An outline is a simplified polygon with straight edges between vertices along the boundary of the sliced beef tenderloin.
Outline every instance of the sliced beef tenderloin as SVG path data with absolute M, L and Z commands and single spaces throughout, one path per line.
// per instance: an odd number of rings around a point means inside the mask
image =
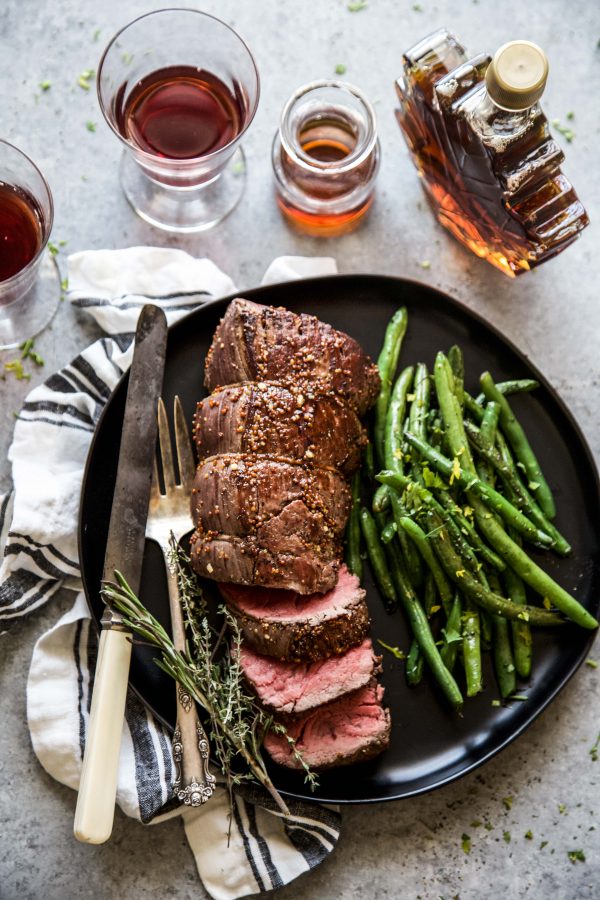
M 264 306 L 239 298 L 232 301 L 216 331 L 206 360 L 205 385 L 212 392 L 216 387 L 244 381 L 277 381 L 297 389 L 304 385 L 317 386 L 325 392 L 338 394 L 361 415 L 372 405 L 379 391 L 380 380 L 377 368 L 354 339 L 313 316 L 294 313 L 286 309 Z
M 280 541 L 292 547 L 297 542 L 296 552 L 280 552 L 259 545 L 257 535 L 238 537 L 225 534 L 203 533 L 195 531 L 191 540 L 191 565 L 200 576 L 223 582 L 232 582 L 232 586 L 253 585 L 276 589 L 285 589 L 284 593 L 295 592 L 303 596 L 327 592 L 336 585 L 339 563 L 336 557 L 324 558 L 312 547 L 305 547 L 304 542 L 291 536 Z
M 334 467 L 349 476 L 358 468 L 362 446 L 365 442 L 365 433 L 355 412 L 344 402 L 332 395 L 320 394 L 309 387 L 293 389 L 274 382 L 246 382 L 218 389 L 198 404 L 193 427 L 193 432 L 199 459 L 229 452 L 269 454 L 301 462 L 311 462 L 321 467 Z
M 335 586 L 325 594 L 316 594 L 307 597 L 290 590 L 272 590 L 222 583 L 219 587 L 228 607 L 238 620 L 244 639 L 251 648 L 261 654 L 291 661 L 314 661 L 345 653 L 348 649 L 361 643 L 367 634 L 369 623 L 369 615 L 365 600 L 365 593 L 356 577 L 342 564 Z
M 293 738 L 305 762 L 315 769 L 325 769 L 365 761 L 379 754 L 388 747 L 391 728 L 389 711 L 382 707 L 384 689 L 373 680 L 370 684 L 329 704 L 311 711 L 286 724 L 288 734 Z M 263 745 L 275 762 L 292 769 L 302 768 L 285 736 L 269 731 Z
M 345 480 L 336 471 L 297 464 L 265 456 L 246 454 L 222 454 L 202 461 L 198 467 L 192 491 L 192 516 L 198 531 L 207 534 L 222 534 L 234 537 L 254 537 L 257 547 L 276 553 L 300 553 L 309 549 L 324 559 L 334 558 L 340 552 L 340 541 L 349 511 L 350 493 Z
M 244 676 L 263 706 L 274 713 L 287 716 L 305 713 L 317 707 L 335 700 L 368 684 L 375 673 L 380 671 L 381 657 L 375 656 L 370 638 L 366 638 L 362 643 L 343 654 L 314 662 L 290 662 L 259 654 L 246 645 L 241 646 L 239 657 Z

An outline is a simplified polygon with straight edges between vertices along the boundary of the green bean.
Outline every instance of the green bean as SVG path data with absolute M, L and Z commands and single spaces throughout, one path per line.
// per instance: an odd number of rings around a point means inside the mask
M 407 367 L 400 375 L 394 385 L 388 408 L 385 427 L 384 454 L 386 462 L 393 471 L 403 472 L 402 456 L 402 434 L 407 402 L 407 394 L 413 379 L 414 367 Z M 410 578 L 415 586 L 419 586 L 422 582 L 422 572 L 419 556 L 412 544 L 398 525 L 398 521 L 406 512 L 398 495 L 391 498 L 393 515 L 397 525 L 398 538 Z
M 460 690 L 455 680 L 443 663 L 432 633 L 426 614 L 417 597 L 411 584 L 398 549 L 393 544 L 389 544 L 391 563 L 390 569 L 398 595 L 402 603 L 414 636 L 427 663 L 444 694 L 454 708 L 460 710 L 463 700 Z
M 515 501 L 513 505 L 522 510 L 533 523 L 552 538 L 553 548 L 562 555 L 568 555 L 571 551 L 571 547 L 564 537 L 546 516 L 521 481 L 513 462 L 509 463 L 494 446 L 489 447 L 482 437 L 481 432 L 471 423 L 465 421 L 465 428 L 469 439 L 477 451 L 499 474 L 503 482 L 510 490 Z
M 451 535 L 452 540 L 466 560 L 473 573 L 478 577 L 481 567 L 470 545 L 467 541 L 450 513 L 441 504 L 448 503 L 454 508 L 454 501 L 443 492 L 439 494 L 439 500 L 426 488 L 419 485 L 400 473 L 395 473 L 384 470 L 376 476 L 376 480 L 390 486 L 395 490 L 390 494 L 394 498 L 394 492 L 401 494 L 405 491 L 415 491 L 420 501 L 425 503 L 433 508 L 438 512 L 445 523 Z M 400 526 L 399 535 L 404 533 Z
M 410 366 L 403 370 L 394 384 L 388 406 L 384 434 L 384 462 L 385 468 L 395 471 L 402 471 L 402 452 L 403 432 L 407 403 L 407 395 L 412 384 L 414 372 L 414 367 Z
M 515 541 L 513 541 L 491 514 L 473 503 L 479 528 L 490 545 L 502 556 L 505 561 L 520 577 L 542 597 L 547 599 L 567 617 L 583 628 L 593 629 L 599 626 L 597 620 L 573 597 L 536 564 L 530 558 Z
M 501 696 L 504 699 L 514 693 L 517 687 L 515 665 L 510 637 L 510 627 L 515 625 L 514 621 L 510 624 L 502 617 L 494 615 L 493 658 L 495 671 Z M 490 577 L 490 587 L 497 593 L 501 592 L 500 580 L 493 573 Z
M 346 532 L 346 547 L 345 560 L 349 571 L 356 575 L 361 582 L 363 578 L 363 563 L 360 551 L 361 540 L 360 511 L 360 473 L 356 472 L 353 477 L 351 483 L 352 495 L 352 504 Z
M 470 471 L 475 475 L 475 468 L 471 458 L 467 439 L 462 422 L 462 413 L 454 392 L 455 387 L 453 374 L 448 360 L 443 353 L 439 352 L 436 357 L 434 368 L 434 378 L 439 406 L 446 431 L 446 437 L 451 451 L 454 456 L 464 453 L 464 458 L 463 462 L 470 466 Z M 475 401 L 463 390 L 465 403 L 472 402 L 476 407 Z M 476 508 L 481 506 L 475 497 L 471 505 Z M 495 562 L 488 560 L 492 565 L 497 564 L 498 556 L 494 554 Z M 481 417 L 483 417 L 483 410 L 481 410 Z
M 563 624 L 563 619 L 554 612 L 530 605 L 520 606 L 505 598 L 494 593 L 478 581 L 465 569 L 460 555 L 454 550 L 443 522 L 434 510 L 426 510 L 426 519 L 435 535 L 432 539 L 436 553 L 447 575 L 465 595 L 490 612 L 511 619 L 524 619 L 533 625 L 552 626 Z
M 398 491 L 411 491 L 418 501 L 422 501 L 423 507 L 427 514 L 428 537 L 432 541 L 439 559 L 449 578 L 460 587 L 468 587 L 476 601 L 481 593 L 481 605 L 490 611 L 511 618 L 529 619 L 532 624 L 547 625 L 562 624 L 563 620 L 555 613 L 532 606 L 521 607 L 491 593 L 486 585 L 464 570 L 464 560 L 455 549 L 447 531 L 446 524 L 437 509 L 430 503 L 431 493 L 417 485 L 402 474 L 383 471 L 376 476 L 377 480 Z
M 458 645 L 462 643 L 461 629 L 462 619 L 462 603 L 460 594 L 456 591 L 454 598 L 450 614 L 448 617 L 446 625 L 442 632 L 444 639 L 444 644 L 440 652 L 442 660 L 449 671 L 452 672 L 455 664 L 458 649 Z
M 414 686 L 419 683 L 422 678 L 424 666 L 424 658 L 417 641 L 413 638 L 407 659 L 406 673 L 408 685 Z M 425 590 L 424 605 L 427 618 L 430 619 L 435 606 L 436 594 L 436 586 L 432 574 L 428 573 L 425 583 Z
M 406 667 L 406 676 L 407 682 L 410 686 L 414 686 L 419 683 L 422 679 L 424 664 L 424 658 L 421 652 L 419 644 L 415 637 L 413 639 L 407 656 Z
M 598 628 L 598 622 L 583 606 L 535 563 L 509 536 L 489 512 L 487 515 L 479 515 L 476 509 L 476 514 L 479 526 L 488 542 L 503 558 L 506 564 L 514 570 L 526 584 L 530 585 L 541 597 L 546 598 L 568 618 L 582 627 L 589 629 Z M 531 619 L 532 624 L 537 624 Z
M 486 405 L 480 428 L 481 437 L 489 446 L 493 447 L 496 435 L 500 409 L 497 403 L 491 402 Z M 481 618 L 481 629 L 482 639 L 487 648 L 492 647 L 493 637 L 493 618 L 487 611 L 482 609 L 480 614 Z M 491 466 L 484 462 L 480 461 L 477 470 L 480 479 L 491 486 L 495 487 L 495 474 Z M 498 581 L 495 573 L 490 573 L 488 586 Z M 465 420 L 465 430 L 470 423 Z M 495 590 L 496 593 L 501 594 L 501 590 Z
M 539 387 L 539 382 L 532 379 L 517 379 L 501 382 L 496 382 L 496 387 L 502 395 L 507 395 L 515 393 L 529 392 Z M 483 406 L 486 399 L 485 394 L 481 393 L 474 399 L 477 403 Z
M 480 634 L 480 624 L 479 613 L 472 600 L 468 599 L 462 616 L 463 654 L 463 661 L 467 686 L 467 696 L 471 697 L 482 691 L 483 686 L 482 677 L 481 645 Z
M 376 491 L 373 497 L 372 504 L 372 508 L 374 512 L 380 513 L 387 509 L 390 505 L 390 498 L 389 493 L 385 485 L 381 485 Z
M 374 438 L 375 442 L 375 451 L 379 460 L 383 465 L 384 457 L 384 440 L 385 424 L 390 396 L 403 340 L 407 326 L 407 311 L 404 307 L 397 310 L 389 321 L 386 331 L 382 348 L 377 363 L 381 380 L 381 387 L 375 406 Z
M 483 445 L 493 451 L 494 447 L 500 411 L 499 405 L 492 400 L 486 407 L 479 431 Z M 486 481 L 490 486 L 494 487 L 494 477 L 492 469 L 490 465 L 481 463 L 477 470 L 482 481 Z M 465 421 L 464 426 L 468 438 L 470 434 L 469 428 L 472 427 L 470 422 Z
M 517 673 L 522 678 L 527 678 L 531 675 L 532 661 L 532 633 L 528 622 L 521 620 L 513 620 L 511 624 L 514 652 L 514 662 Z M 522 580 L 511 568 L 507 568 L 503 574 L 505 589 L 508 596 L 514 603 L 525 606 L 526 600 L 525 588 Z
M 454 522 L 461 535 L 461 547 L 465 542 L 463 535 L 465 535 L 474 552 L 495 569 L 503 571 L 505 567 L 504 561 L 482 541 L 472 522 L 465 516 L 463 511 L 446 491 L 440 491 L 435 496 Z M 445 516 L 445 521 L 449 524 Z
M 486 610 L 482 608 L 480 610 L 480 618 L 481 636 L 482 642 L 486 648 L 490 647 L 492 643 L 493 632 L 492 615 Z
M 441 418 L 440 418 L 438 410 L 431 410 L 431 413 L 427 421 L 427 435 L 430 443 L 438 449 L 441 449 L 443 443 L 444 435 Z
M 448 361 L 452 371 L 454 382 L 454 391 L 462 411 L 464 405 L 464 359 L 462 351 L 459 346 L 453 345 L 448 352 Z
M 425 611 L 428 618 L 431 618 L 434 613 L 439 609 L 437 602 L 436 603 L 438 594 L 436 582 L 432 572 L 428 572 L 425 578 L 424 593 L 424 599 Z
M 482 440 L 488 447 L 493 448 L 496 436 L 500 410 L 499 405 L 493 402 L 488 403 L 485 409 L 479 432 Z M 495 486 L 495 473 L 493 468 L 486 460 L 480 460 L 476 468 L 480 480 L 484 482 L 494 489 Z M 487 645 L 491 644 L 492 638 L 492 627 L 491 620 L 487 618 L 485 624 L 485 638 Z M 464 425 L 468 438 L 469 436 L 469 427 L 473 424 L 465 419 Z
M 517 685 L 515 667 L 510 640 L 510 634 L 509 623 L 503 618 L 499 616 L 494 616 L 493 652 L 494 666 L 500 692 L 503 699 L 515 693 Z
M 397 534 L 398 529 L 395 521 L 392 520 L 387 523 L 381 531 L 380 535 L 383 543 L 386 544 L 391 542 Z
M 454 377 L 448 360 L 443 352 L 439 352 L 436 357 L 434 368 L 434 377 L 438 401 L 445 429 L 445 433 L 451 453 L 455 458 L 464 454 L 463 467 L 475 475 L 475 468 L 470 457 L 467 439 L 463 425 L 462 410 L 454 392 Z
M 453 543 L 474 575 L 479 578 L 479 574 L 482 566 L 476 555 L 475 550 L 469 541 L 462 524 L 462 519 L 455 514 L 456 505 L 447 492 L 439 491 L 434 497 L 433 502 L 425 501 L 439 513 L 447 528 Z
M 418 552 L 413 543 L 399 524 L 401 519 L 408 513 L 401 498 L 397 493 L 392 492 L 390 497 L 393 517 L 396 524 L 398 540 L 407 567 L 408 573 L 412 583 L 415 587 L 419 587 L 423 581 L 423 575 L 421 563 Z
M 396 531 L 404 559 L 406 560 L 413 583 L 420 584 L 422 576 L 419 557 L 414 547 L 408 540 L 404 532 L 396 526 Z M 391 496 L 386 485 L 381 484 L 373 496 L 372 505 L 373 514 L 377 517 L 390 508 L 391 504 Z M 388 543 L 394 537 L 391 533 L 391 522 L 380 526 L 381 536 L 384 543 Z M 392 511 L 395 517 L 401 517 L 406 511 L 402 505 L 399 497 L 395 496 Z
M 477 423 L 481 423 L 484 413 L 483 407 L 465 390 L 463 393 L 465 410 Z
M 431 384 L 426 364 L 418 363 L 415 368 L 414 383 L 414 398 L 410 406 L 409 417 L 409 430 L 427 440 L 427 423 L 429 407 Z M 411 467 L 413 478 L 420 483 L 424 483 L 420 467 L 417 462 L 413 460 Z
M 375 468 L 373 448 L 373 443 L 370 439 L 363 447 L 361 457 L 361 471 L 364 475 L 368 483 L 373 481 L 376 473 Z
M 542 597 L 547 597 L 565 616 L 584 628 L 598 628 L 598 622 L 584 607 L 531 559 L 508 535 L 496 519 L 473 494 L 471 504 L 475 510 L 475 516 L 480 530 L 487 541 L 516 573 Z M 456 424 L 457 408 L 445 399 L 445 410 L 444 421 L 448 435 L 452 436 L 450 447 L 455 456 L 465 445 L 461 439 L 465 432 L 461 419 Z M 439 393 L 448 389 L 444 378 L 440 376 L 438 393 L 441 410 L 442 402 Z M 473 466 L 470 450 L 466 446 L 463 460 Z M 441 371 L 444 365 L 442 359 L 440 366 Z
M 427 536 L 420 526 L 409 517 L 405 516 L 397 520 L 397 524 L 402 527 L 412 540 L 416 546 L 435 581 L 446 615 L 449 615 L 453 597 L 453 590 L 430 545 Z
M 529 443 L 524 431 L 514 414 L 507 399 L 497 388 L 489 372 L 481 374 L 480 381 L 483 392 L 488 399 L 498 402 L 501 408 L 500 421 L 502 429 L 514 451 L 517 458 L 525 468 L 530 486 L 543 513 L 550 519 L 554 518 L 556 510 L 551 490 L 544 477 L 537 459 Z
M 435 467 L 438 472 L 453 481 L 454 479 L 464 489 L 483 500 L 489 508 L 498 513 L 509 524 L 530 541 L 543 545 L 548 545 L 552 543 L 552 539 L 544 532 L 539 529 L 522 513 L 501 494 L 459 464 L 457 457 L 453 462 L 444 456 L 428 444 L 409 432 L 405 432 L 406 439 L 416 449 Z
M 383 596 L 384 602 L 388 608 L 394 608 L 397 604 L 398 598 L 388 568 L 384 551 L 380 539 L 376 523 L 368 509 L 362 507 L 360 511 L 360 522 L 367 549 L 367 552 L 376 581 Z

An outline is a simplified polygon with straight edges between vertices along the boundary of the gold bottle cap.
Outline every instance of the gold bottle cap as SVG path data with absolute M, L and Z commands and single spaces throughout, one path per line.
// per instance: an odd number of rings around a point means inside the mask
M 499 48 L 488 66 L 486 73 L 486 84 L 488 93 L 494 103 L 504 109 L 518 111 L 530 108 L 543 94 L 549 70 L 547 57 L 540 47 L 530 41 L 512 41 Z

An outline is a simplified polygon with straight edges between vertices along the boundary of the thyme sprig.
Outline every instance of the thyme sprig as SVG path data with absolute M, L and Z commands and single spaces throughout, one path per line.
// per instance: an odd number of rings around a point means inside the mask
M 263 710 L 246 688 L 239 660 L 242 637 L 237 621 L 223 605 L 218 610 L 229 632 L 230 640 L 223 640 L 226 628 L 216 631 L 208 622 L 206 601 L 197 580 L 189 568 L 187 555 L 172 538 L 170 563 L 175 566 L 189 641 L 184 652 L 177 651 L 170 636 L 134 593 L 121 573 L 115 571 L 116 583 L 104 583 L 103 591 L 104 600 L 121 613 L 125 625 L 144 640 L 160 650 L 162 655 L 155 663 L 186 690 L 205 711 L 210 720 L 210 734 L 215 761 L 225 777 L 230 796 L 234 786 L 246 781 L 258 782 L 269 792 L 283 813 L 289 816 L 289 810 L 268 775 L 261 749 L 266 734 L 270 729 L 286 738 L 297 761 L 304 770 L 306 782 L 314 789 L 317 785 L 317 779 L 284 726 Z

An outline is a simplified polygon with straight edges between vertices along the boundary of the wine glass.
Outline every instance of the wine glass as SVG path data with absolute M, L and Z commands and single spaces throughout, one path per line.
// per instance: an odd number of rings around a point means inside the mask
M 189 233 L 205 230 L 220 222 L 237 204 L 244 190 L 246 161 L 239 143 L 254 117 L 259 97 L 259 78 L 255 62 L 246 44 L 227 24 L 212 16 L 193 9 L 164 9 L 141 16 L 119 31 L 106 48 L 100 63 L 97 84 L 99 102 L 107 123 L 125 146 L 120 169 L 121 184 L 131 206 L 144 220 L 165 231 Z
M 0 139 L 0 350 L 15 347 L 37 334 L 47 325 L 56 311 L 60 300 L 60 275 L 52 255 L 46 251 L 53 223 L 53 201 L 49 186 L 39 169 L 25 153 L 6 141 Z

